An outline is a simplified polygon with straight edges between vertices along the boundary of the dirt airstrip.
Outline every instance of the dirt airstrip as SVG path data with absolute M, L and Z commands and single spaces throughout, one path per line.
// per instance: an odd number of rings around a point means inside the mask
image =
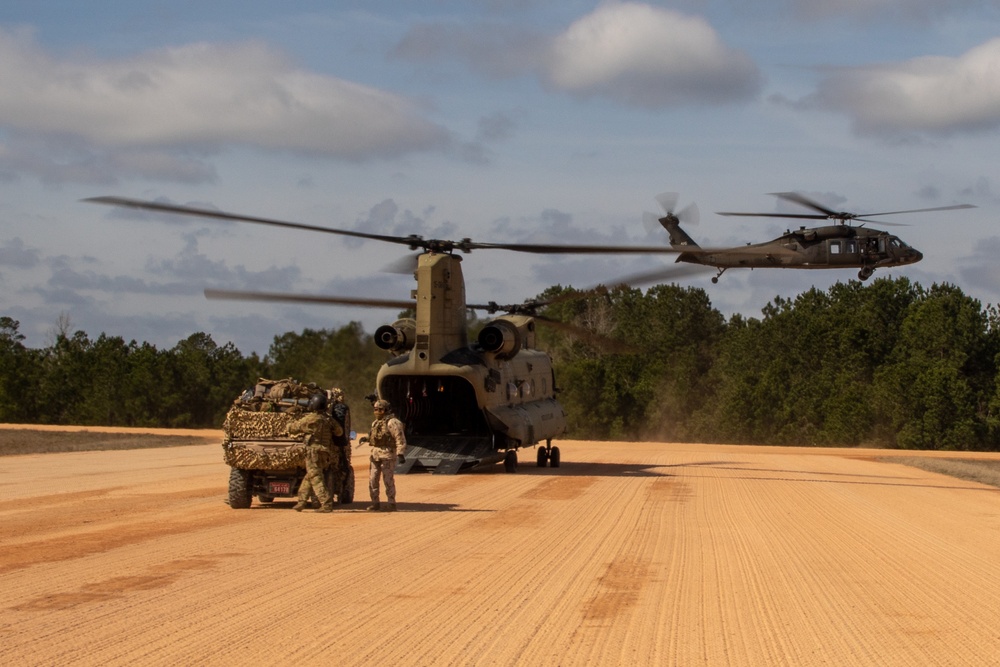
M 954 665 L 993 664 L 1000 652 L 1000 492 L 996 488 L 896 463 L 877 450 L 744 447 L 661 443 L 560 442 L 563 464 L 560 469 L 536 468 L 530 448 L 514 476 L 495 469 L 458 476 L 410 475 L 398 478 L 400 512 L 368 513 L 360 501 L 330 514 L 291 511 L 289 502 L 234 511 L 225 504 L 227 473 L 216 431 L 169 431 L 204 444 L 111 451 L 81 451 L 0 456 L 0 663 L 40 665 L 314 664 L 383 665 Z M 360 447 L 353 456 L 363 498 L 366 452 Z

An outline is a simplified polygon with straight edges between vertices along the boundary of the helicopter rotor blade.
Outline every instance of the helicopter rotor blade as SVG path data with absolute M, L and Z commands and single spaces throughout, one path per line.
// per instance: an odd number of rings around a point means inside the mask
M 887 226 L 909 226 L 905 223 L 892 223 L 868 219 L 877 216 L 975 208 L 974 205 L 965 204 L 937 207 L 884 212 L 859 214 L 847 212 L 838 212 L 828 208 L 799 193 L 793 192 L 776 192 L 771 194 L 780 198 L 815 210 L 819 214 L 758 213 L 738 212 L 718 212 L 717 215 L 804 219 L 828 219 L 837 220 L 843 223 L 850 221 L 871 222 Z
M 85 202 L 128 208 L 230 221 L 243 222 L 326 233 L 365 239 L 375 240 L 405 245 L 414 250 L 419 249 L 434 252 L 451 252 L 455 250 L 466 252 L 476 249 L 492 249 L 541 254 L 675 254 L 679 251 L 667 247 L 651 246 L 608 246 L 495 243 L 478 243 L 466 238 L 459 241 L 436 239 L 425 239 L 419 235 L 395 236 L 369 233 L 231 213 L 205 208 L 110 196 L 84 198 Z
M 682 251 L 674 248 L 657 246 L 608 246 L 586 245 L 567 245 L 499 243 L 476 243 L 473 247 L 477 249 L 498 249 L 540 254 L 677 254 Z
M 827 208 L 797 192 L 776 192 L 771 194 L 780 198 L 796 203 L 824 214 L 824 218 L 837 217 L 840 213 Z
M 399 237 L 325 227 L 295 222 L 229 213 L 213 209 L 111 196 L 85 198 L 84 202 L 136 209 L 221 220 L 243 222 L 341 235 L 359 238 L 377 240 L 394 243 L 409 244 L 421 239 L 417 237 Z
M 667 214 L 673 214 L 679 199 L 679 194 L 674 192 L 664 192 L 655 196 L 656 200 Z
M 624 342 L 591 331 L 583 327 L 538 315 L 533 315 L 536 321 L 582 341 L 590 346 L 605 352 L 620 354 L 634 353 L 638 351 L 635 347 Z
M 382 267 L 383 272 L 407 275 L 412 274 L 417 270 L 419 255 L 406 255 Z
M 977 208 L 975 205 L 965 204 L 961 204 L 959 205 L 955 205 L 939 207 L 915 209 L 907 210 L 876 213 L 870 213 L 862 214 L 865 218 L 877 216 L 901 214 L 925 212 Z M 887 224 L 889 223 L 880 222 L 880 224 Z
M 717 215 L 726 216 L 762 217 L 775 218 L 810 219 L 822 220 L 826 219 L 830 216 L 815 214 L 795 214 L 773 213 L 741 212 L 716 212 Z
M 500 305 L 493 302 L 486 304 L 466 304 L 469 309 L 484 310 L 490 313 L 503 312 L 513 314 L 524 314 L 535 315 L 537 310 L 544 307 L 604 294 L 618 287 L 634 287 L 651 283 L 659 283 L 714 271 L 712 267 L 696 264 L 675 264 L 668 266 L 619 278 L 579 290 L 573 290 L 546 300 L 527 301 L 520 304 Z
M 700 213 L 696 203 L 691 203 L 677 213 L 678 220 L 682 223 L 690 225 L 697 225 L 700 220 Z
M 286 293 L 246 291 L 214 289 L 204 289 L 204 295 L 209 299 L 254 301 L 340 305 L 379 308 L 410 309 L 415 308 L 416 302 L 412 300 L 377 299 L 357 297 L 343 297 L 319 295 L 310 295 Z

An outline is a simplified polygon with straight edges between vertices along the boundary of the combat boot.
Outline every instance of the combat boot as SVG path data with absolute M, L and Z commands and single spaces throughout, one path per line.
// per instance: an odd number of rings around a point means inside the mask
M 332 502 L 328 503 L 324 503 L 317 509 L 317 513 L 329 513 L 333 512 L 333 506 Z
M 386 511 L 391 512 L 395 512 L 397 509 L 396 504 L 395 502 L 391 502 L 387 504 L 387 506 Z
M 368 511 L 379 511 L 380 509 L 380 502 L 376 501 L 370 505 L 365 509 Z
M 307 503 L 301 500 L 299 500 L 293 507 L 294 511 L 300 512 L 306 508 L 307 507 Z

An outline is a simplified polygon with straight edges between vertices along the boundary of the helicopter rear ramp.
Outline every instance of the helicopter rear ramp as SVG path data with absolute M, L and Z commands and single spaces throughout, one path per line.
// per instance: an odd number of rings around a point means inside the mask
M 409 436 L 406 454 L 406 462 L 396 467 L 396 474 L 406 474 L 412 472 L 428 472 L 436 474 L 455 474 L 482 465 L 490 465 L 503 460 L 504 453 L 495 450 L 490 437 L 449 436 Z

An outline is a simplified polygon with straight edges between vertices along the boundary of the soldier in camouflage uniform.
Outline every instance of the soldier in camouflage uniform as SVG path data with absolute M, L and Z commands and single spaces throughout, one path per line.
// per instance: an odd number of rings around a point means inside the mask
M 405 462 L 404 454 L 407 445 L 402 422 L 393 415 L 388 400 L 377 400 L 373 403 L 374 419 L 368 436 L 363 436 L 360 442 L 366 442 L 371 446 L 369 487 L 372 504 L 366 510 L 375 511 L 380 510 L 380 477 L 384 479 L 387 499 L 387 511 L 396 511 L 396 499 L 394 475 L 396 464 Z
M 294 507 L 295 511 L 301 511 L 309 506 L 310 493 L 314 493 L 321 505 L 317 512 L 327 513 L 333 511 L 333 498 L 326 486 L 324 476 L 326 468 L 333 462 L 339 463 L 339 459 L 333 456 L 331 451 L 332 439 L 343 434 L 343 430 L 336 421 L 325 417 L 326 397 L 322 392 L 311 397 L 309 404 L 310 412 L 289 426 L 290 433 L 303 433 L 306 450 L 305 462 L 306 474 L 299 488 L 298 501 Z

